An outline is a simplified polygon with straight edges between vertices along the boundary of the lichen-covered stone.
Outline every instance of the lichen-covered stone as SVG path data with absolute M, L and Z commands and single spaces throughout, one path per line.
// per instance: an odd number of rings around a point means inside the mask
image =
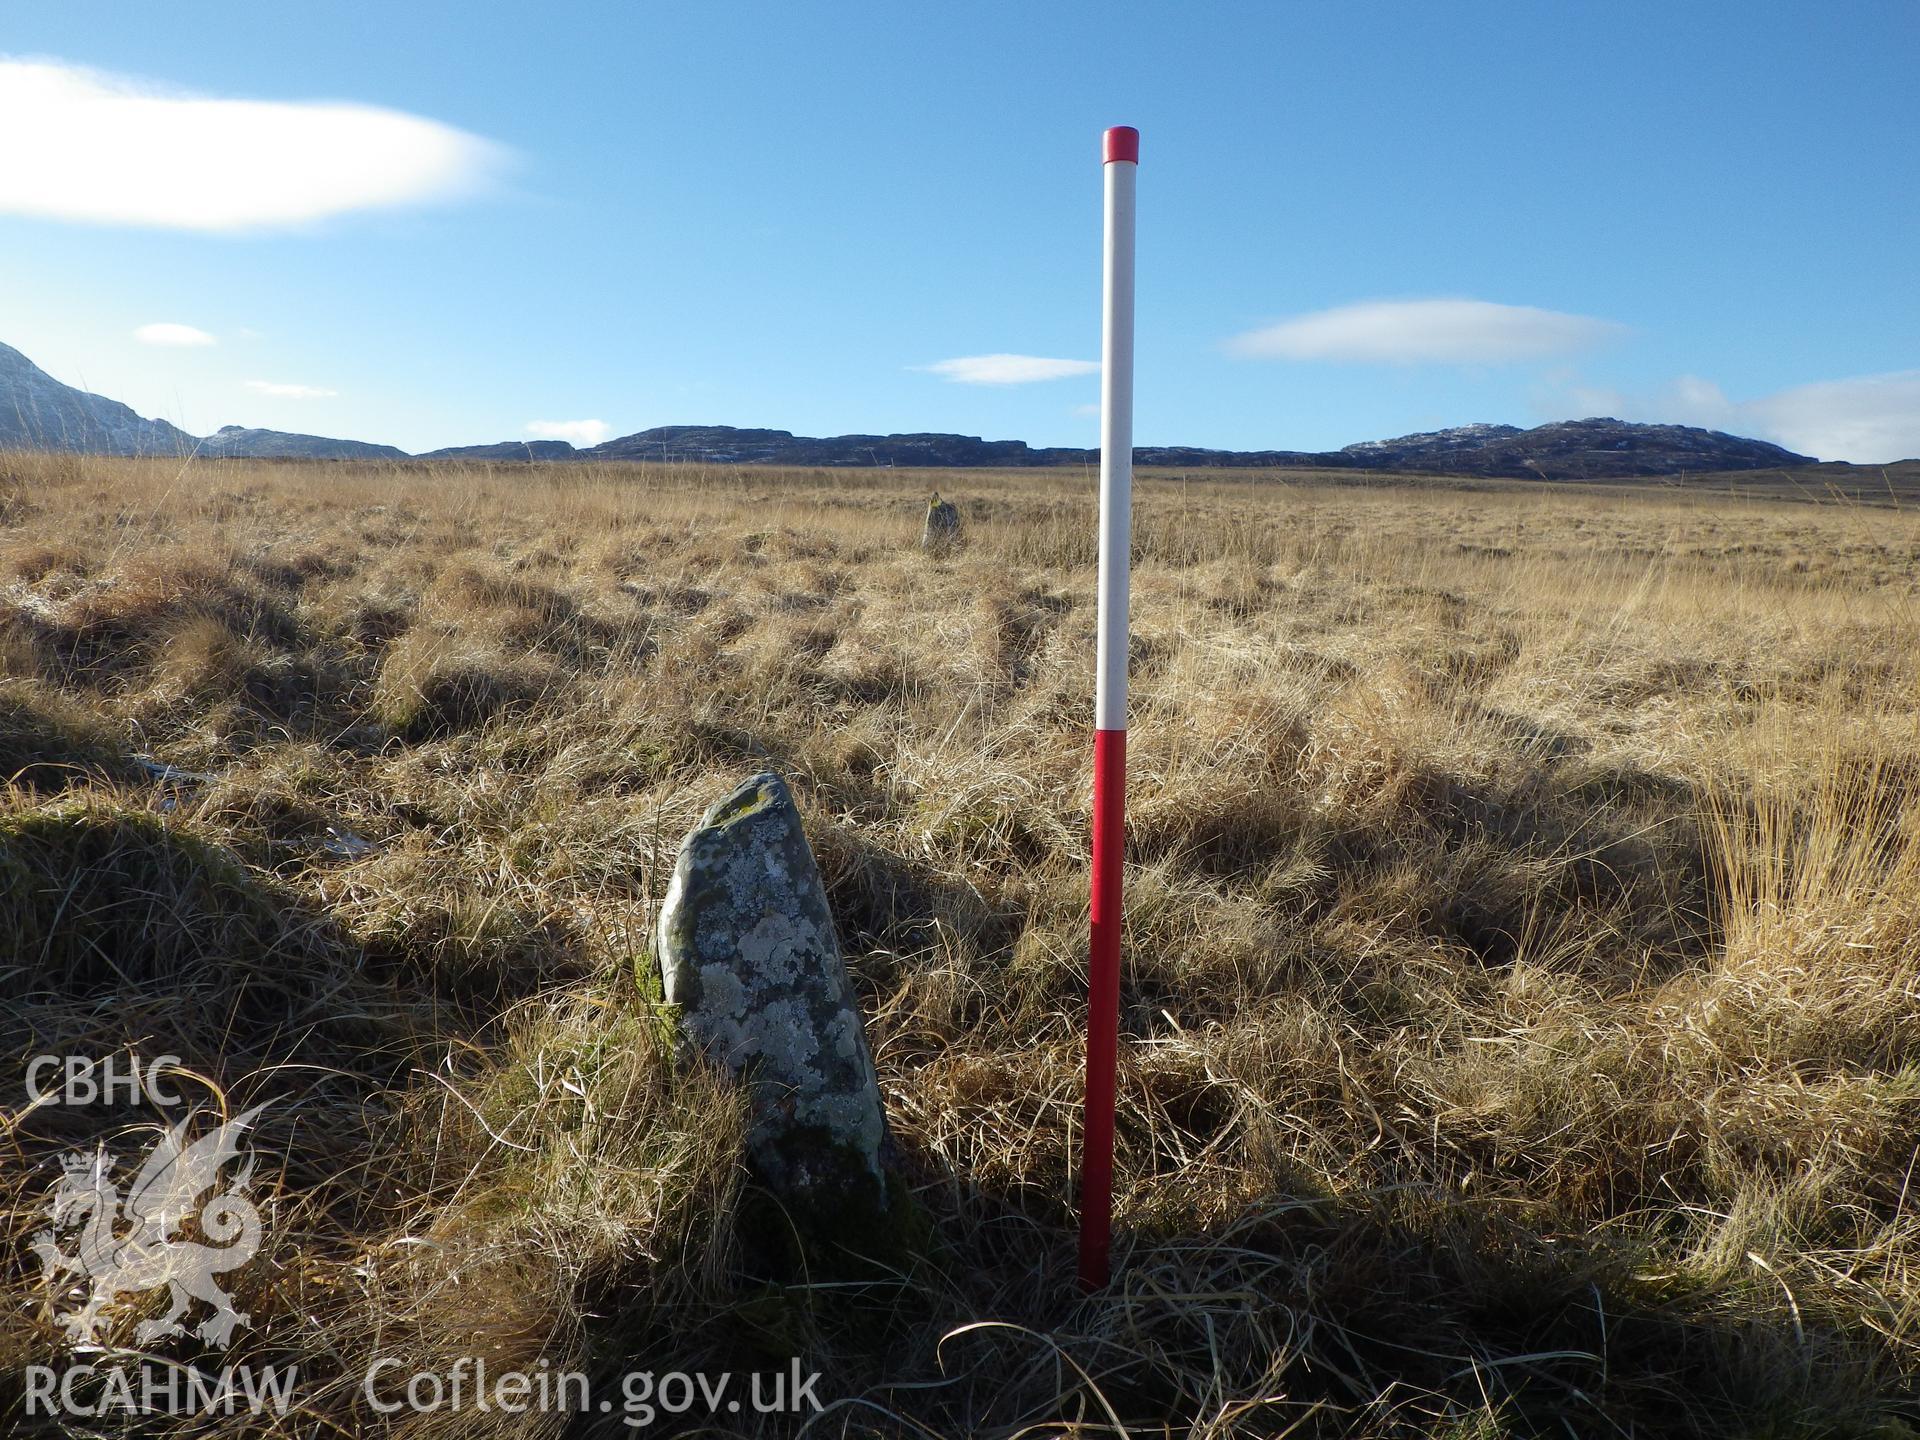
M 929 553 L 940 554 L 948 553 L 958 545 L 961 537 L 961 523 L 958 508 L 935 493 L 930 498 L 921 541 L 921 548 Z
M 713 1060 L 743 1077 L 750 1090 L 749 1154 L 768 1186 L 807 1221 L 881 1218 L 893 1203 L 882 1151 L 889 1141 L 874 1068 L 816 864 L 789 789 L 778 775 L 755 775 L 710 809 L 683 843 L 659 923 L 658 945 L 664 998 L 679 1009 L 681 1036 Z

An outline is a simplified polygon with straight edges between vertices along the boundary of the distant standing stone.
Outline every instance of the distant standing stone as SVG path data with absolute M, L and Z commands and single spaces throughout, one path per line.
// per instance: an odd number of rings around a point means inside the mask
M 788 787 L 778 775 L 762 772 L 713 806 L 683 843 L 659 923 L 658 946 L 665 999 L 680 1008 L 680 1033 L 714 1061 L 743 1076 L 750 1088 L 749 1153 L 769 1187 L 808 1221 L 841 1229 L 880 1217 L 890 1206 L 882 1152 L 889 1139 L 875 1071 L 816 863 Z
M 936 492 L 930 498 L 921 541 L 921 549 L 934 554 L 946 554 L 958 546 L 961 536 L 961 522 L 958 510 L 952 503 L 942 499 Z

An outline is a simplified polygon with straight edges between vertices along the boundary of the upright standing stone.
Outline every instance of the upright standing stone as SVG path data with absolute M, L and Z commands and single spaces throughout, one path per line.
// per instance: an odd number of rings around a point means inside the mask
M 755 775 L 708 811 L 681 848 L 659 924 L 658 947 L 665 999 L 680 1008 L 681 1034 L 711 1059 L 743 1077 L 750 1090 L 749 1153 L 766 1183 L 808 1223 L 858 1227 L 888 1210 L 890 1199 L 882 1152 L 888 1136 L 875 1071 L 817 867 L 788 787 L 778 775 Z
M 935 492 L 930 499 L 921 541 L 922 550 L 935 554 L 947 554 L 957 546 L 960 540 L 961 524 L 959 512 L 952 503 L 944 500 Z

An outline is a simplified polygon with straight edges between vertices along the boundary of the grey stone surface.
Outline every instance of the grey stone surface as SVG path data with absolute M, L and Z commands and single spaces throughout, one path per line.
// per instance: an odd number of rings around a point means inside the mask
M 750 1089 L 749 1153 L 769 1187 L 806 1216 L 878 1217 L 890 1207 L 883 1151 L 889 1140 L 874 1067 L 816 863 L 788 787 L 778 775 L 755 775 L 711 808 L 683 843 L 659 923 L 658 948 L 665 999 L 678 1007 L 682 1038 L 744 1079 Z
M 942 554 L 949 552 L 958 545 L 961 537 L 961 519 L 956 507 L 935 493 L 930 499 L 921 541 L 922 549 L 931 553 Z

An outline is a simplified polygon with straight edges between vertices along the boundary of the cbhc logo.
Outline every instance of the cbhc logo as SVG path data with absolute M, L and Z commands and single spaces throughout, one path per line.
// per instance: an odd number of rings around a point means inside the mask
M 179 1056 L 163 1055 L 143 1065 L 138 1055 L 110 1056 L 97 1060 L 83 1056 L 40 1055 L 30 1062 L 25 1075 L 29 1101 L 37 1105 L 79 1105 L 123 1103 L 136 1104 L 144 1099 L 161 1106 L 179 1106 L 182 1102 L 177 1092 L 160 1086 L 163 1075 L 178 1072 L 182 1062 Z

